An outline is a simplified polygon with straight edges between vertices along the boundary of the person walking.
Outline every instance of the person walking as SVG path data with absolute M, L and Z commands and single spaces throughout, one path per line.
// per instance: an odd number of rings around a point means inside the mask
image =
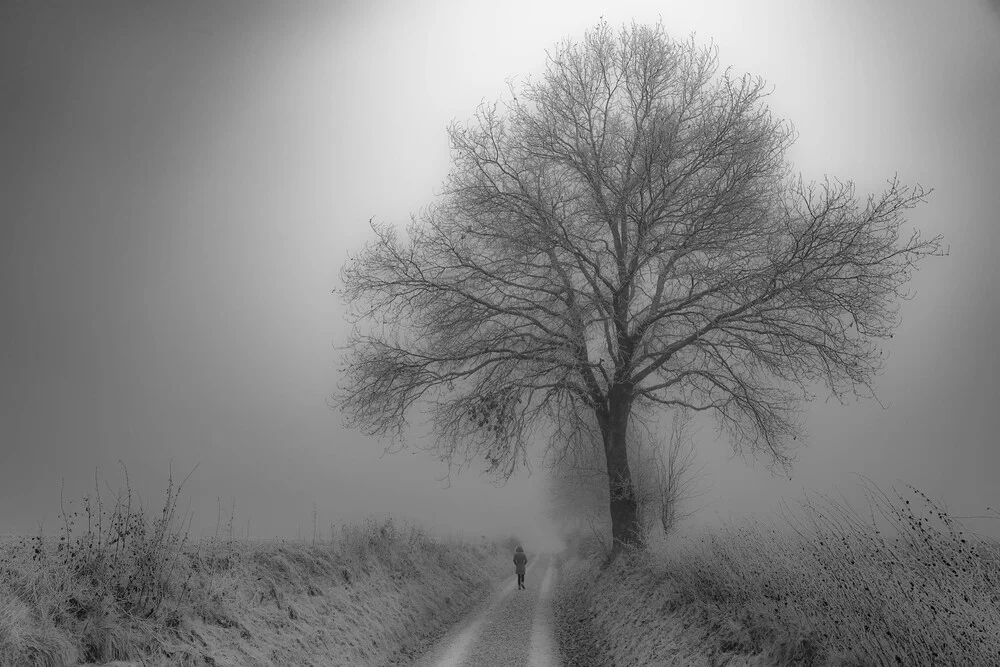
M 527 558 L 521 545 L 517 545 L 513 560 L 515 566 L 518 579 L 518 589 L 525 589 L 524 580 L 525 578 Z

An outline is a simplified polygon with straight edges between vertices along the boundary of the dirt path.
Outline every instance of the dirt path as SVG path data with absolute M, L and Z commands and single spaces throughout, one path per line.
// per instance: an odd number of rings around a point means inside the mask
M 500 665 L 531 667 L 560 667 L 557 645 L 552 634 L 552 618 L 551 599 L 556 580 L 556 566 L 553 558 L 548 555 L 540 555 L 529 560 L 526 577 L 527 590 L 518 590 L 513 572 L 509 581 L 466 619 L 443 637 L 413 664 L 419 667 L 472 667 Z

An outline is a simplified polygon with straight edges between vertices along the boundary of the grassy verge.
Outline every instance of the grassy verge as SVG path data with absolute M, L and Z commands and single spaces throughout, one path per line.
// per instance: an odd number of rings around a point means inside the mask
M 485 596 L 508 569 L 508 555 L 497 542 L 433 538 L 419 527 L 401 525 L 389 518 L 344 525 L 320 542 L 269 542 L 213 538 L 192 544 L 175 508 L 182 485 L 175 487 L 171 478 L 163 509 L 152 518 L 127 489 L 113 498 L 88 496 L 78 510 L 66 504 L 61 535 L 14 539 L 0 543 L 0 666 L 60 666 L 121 660 L 147 665 L 313 665 L 348 664 L 387 665 L 404 660 Z
M 914 488 L 892 497 L 868 484 L 869 511 L 861 514 L 846 503 L 823 497 L 807 501 L 795 513 L 788 512 L 782 524 L 749 521 L 694 538 L 674 540 L 665 547 L 634 558 L 623 558 L 602 572 L 594 561 L 576 564 L 556 602 L 557 618 L 568 643 L 589 632 L 593 649 L 601 655 L 589 664 L 792 665 L 1000 665 L 1000 550 L 995 544 L 973 538 L 944 510 Z

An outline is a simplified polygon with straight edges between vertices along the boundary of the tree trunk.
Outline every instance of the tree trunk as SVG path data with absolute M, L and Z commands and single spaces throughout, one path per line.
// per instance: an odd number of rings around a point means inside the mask
M 599 416 L 606 458 L 610 496 L 610 509 L 613 542 L 608 564 L 614 561 L 626 545 L 641 546 L 642 538 L 633 484 L 627 456 L 626 436 L 631 407 L 631 398 L 622 387 L 617 386 L 611 389 L 607 412 Z

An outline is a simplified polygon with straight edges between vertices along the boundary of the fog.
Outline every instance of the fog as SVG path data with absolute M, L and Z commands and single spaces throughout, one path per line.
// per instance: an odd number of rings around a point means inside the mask
M 566 36 L 579 37 L 602 17 L 611 23 L 663 21 L 670 35 L 716 41 L 722 65 L 764 76 L 775 89 L 768 102 L 776 115 L 792 120 L 800 136 L 789 157 L 807 179 L 854 179 L 861 194 L 879 190 L 892 175 L 935 190 L 908 220 L 928 236 L 943 234 L 951 256 L 927 260 L 913 279 L 877 390 L 883 403 L 818 401 L 804 408 L 809 437 L 790 480 L 744 462 L 708 426 L 698 433 L 698 453 L 708 488 L 695 524 L 748 513 L 766 514 L 805 491 L 850 493 L 858 472 L 885 486 L 908 481 L 961 517 L 1000 506 L 996 331 L 999 315 L 993 252 L 1000 244 L 1000 15 L 984 2 L 700 2 L 620 2 L 613 12 L 598 2 L 477 4 L 454 2 L 203 3 L 4 3 L 0 9 L 0 319 L 0 532 L 55 531 L 60 497 L 79 498 L 99 477 L 118 488 L 123 461 L 132 484 L 154 508 L 162 499 L 170 466 L 177 482 L 197 465 L 181 502 L 194 513 L 193 535 L 210 534 L 234 504 L 236 533 L 260 537 L 312 536 L 314 507 L 318 528 L 380 512 L 468 535 L 517 533 L 528 544 L 544 544 L 552 529 L 544 517 L 544 472 L 537 462 L 503 487 L 491 486 L 474 468 L 451 476 L 435 457 L 410 451 L 385 456 L 383 443 L 342 428 L 340 414 L 330 407 L 347 328 L 334 286 L 346 254 L 369 238 L 368 218 L 401 224 L 433 199 L 450 167 L 445 125 L 506 92 L 505 79 L 541 72 L 546 49 Z M 997 535 L 996 523 L 970 520 L 968 526 Z

